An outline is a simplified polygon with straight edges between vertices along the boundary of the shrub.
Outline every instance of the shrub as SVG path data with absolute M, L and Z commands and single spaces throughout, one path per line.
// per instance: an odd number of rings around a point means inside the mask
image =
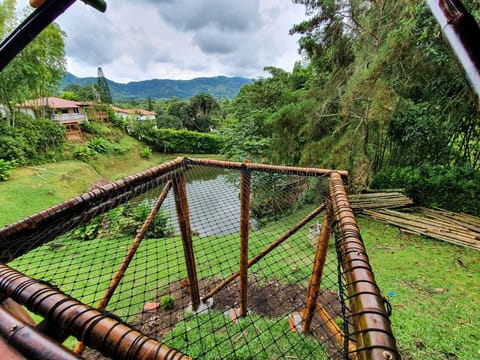
M 148 230 L 146 234 L 146 238 L 153 238 L 167 236 L 171 235 L 173 231 L 172 230 L 169 225 L 169 218 L 168 213 L 162 210 L 159 210 Z M 137 206 L 132 209 L 128 210 L 126 215 L 132 217 L 136 225 L 135 229 L 135 233 L 137 233 L 149 215 L 153 207 L 153 201 L 147 199 L 138 204 Z
M 88 143 L 88 148 L 97 153 L 102 154 L 108 153 L 111 152 L 111 147 L 112 149 L 111 143 L 101 137 L 90 140 Z
M 152 150 L 149 146 L 146 147 L 140 151 L 140 155 L 141 157 L 146 159 L 150 159 L 150 158 L 152 154 Z
M 167 295 L 160 298 L 160 307 L 164 310 L 172 310 L 175 306 L 176 301 L 175 301 L 174 297 Z
M 81 124 L 81 126 L 82 130 L 87 133 L 91 133 L 90 134 L 102 136 L 105 135 L 105 131 L 106 132 L 104 128 L 98 124 L 92 121 L 86 121 Z
M 0 160 L 0 181 L 4 181 L 8 180 L 9 176 L 10 176 L 10 172 L 13 167 L 13 166 L 12 162 L 1 159 Z
M 95 154 L 95 152 L 87 146 L 85 145 L 80 145 L 76 147 L 73 152 L 74 158 L 81 160 L 84 160 L 91 156 Z
M 24 114 L 17 114 L 17 117 L 15 126 L 10 126 L 5 122 L 0 122 L 0 158 L 9 161 L 14 161 L 20 165 L 27 165 L 36 164 L 48 161 L 55 161 L 63 158 L 63 151 L 65 143 L 65 128 L 61 125 L 45 119 L 34 119 Z
M 221 146 L 219 138 L 216 134 L 208 134 L 186 130 L 158 129 L 153 121 L 137 121 L 129 126 L 128 130 L 129 134 L 148 145 L 154 150 L 165 153 L 196 153 L 200 154 L 211 153 L 219 153 Z

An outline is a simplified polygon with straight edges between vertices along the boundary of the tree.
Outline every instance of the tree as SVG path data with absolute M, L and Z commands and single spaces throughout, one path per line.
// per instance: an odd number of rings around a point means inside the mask
M 108 84 L 101 67 L 98 67 L 97 84 L 97 88 L 101 103 L 112 104 L 113 102 Z
M 60 80 L 64 77 L 66 62 L 65 63 L 64 41 L 65 33 L 61 30 L 57 24 L 51 24 L 28 45 L 0 74 L 0 103 L 7 111 L 7 122 L 10 126 L 14 126 L 15 122 L 15 114 L 16 110 L 15 105 L 29 98 L 36 98 L 49 95 L 58 91 Z M 4 35 L 12 31 L 17 19 L 15 12 L 15 1 L 8 0 L 0 4 L 0 27 L 0 34 Z
M 207 93 L 201 93 L 190 98 L 187 111 L 189 116 L 187 118 L 183 123 L 186 128 L 194 131 L 205 132 L 209 131 L 212 126 L 213 128 L 213 117 L 216 112 L 220 110 L 220 107 L 218 103 L 213 97 L 213 96 Z

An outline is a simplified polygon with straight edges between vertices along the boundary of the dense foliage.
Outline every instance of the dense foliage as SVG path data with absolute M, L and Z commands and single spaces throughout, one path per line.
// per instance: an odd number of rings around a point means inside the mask
M 225 144 L 224 153 L 229 157 L 239 160 L 265 161 L 286 164 L 345 169 L 350 171 L 350 191 L 360 191 L 371 186 L 392 187 L 405 187 L 420 204 L 443 206 L 479 214 L 480 208 L 474 200 L 468 205 L 452 205 L 462 203 L 469 197 L 480 198 L 479 187 L 461 180 L 460 173 L 477 180 L 480 172 L 480 125 L 477 112 L 466 81 L 441 34 L 441 29 L 433 17 L 425 2 L 384 0 L 378 1 L 327 1 L 293 0 L 297 4 L 305 6 L 309 19 L 292 27 L 291 32 L 301 35 L 299 44 L 306 61 L 297 64 L 291 72 L 268 67 L 269 78 L 256 80 L 250 85 L 245 85 L 231 105 L 221 132 Z M 463 2 L 478 20 L 480 13 L 473 0 Z M 421 195 L 423 184 L 428 194 Z M 404 174 L 401 178 L 393 174 Z
M 28 99 L 40 98 L 56 92 L 64 75 L 66 63 L 64 49 L 64 34 L 57 24 L 51 24 L 38 36 L 19 54 L 11 62 L 0 74 L 0 114 L 4 114 L 6 122 L 11 126 L 15 126 L 16 104 Z M 6 0 L 0 3 L 0 40 L 7 36 L 19 22 L 15 10 L 16 0 Z
M 190 153 L 207 154 L 218 153 L 220 149 L 220 142 L 217 136 L 213 133 L 202 133 L 193 131 L 185 130 L 161 129 L 157 128 L 155 122 L 146 120 L 148 121 L 138 121 L 131 124 L 128 129 L 129 134 L 148 145 L 154 150 L 165 153 Z
M 36 164 L 48 162 L 54 162 L 63 158 L 63 154 L 65 139 L 65 132 L 64 127 L 47 119 L 33 119 L 23 114 L 17 114 L 15 127 L 10 126 L 5 122 L 0 122 L 0 159 L 19 165 L 23 165 Z

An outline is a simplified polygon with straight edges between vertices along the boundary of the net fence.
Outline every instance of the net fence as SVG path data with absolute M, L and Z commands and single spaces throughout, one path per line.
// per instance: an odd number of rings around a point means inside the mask
M 373 279 L 354 279 L 350 275 L 357 259 L 349 259 L 345 246 L 345 235 L 332 213 L 330 173 L 203 160 L 191 160 L 182 158 L 97 189 L 3 229 L 1 235 L 1 261 L 28 278 L 37 279 L 48 288 L 68 296 L 46 309 L 44 317 L 52 323 L 60 322 L 59 309 L 72 298 L 100 312 L 87 320 L 77 337 L 86 342 L 86 350 L 73 339 L 66 339 L 65 344 L 86 359 L 119 358 L 140 358 L 143 343 L 150 339 L 194 359 L 346 359 L 359 357 L 366 350 L 371 355 L 371 346 L 358 341 L 364 332 L 355 328 L 355 317 L 365 315 L 352 300 L 360 295 L 352 293 L 352 286 L 364 282 L 375 285 Z M 110 327 L 99 346 L 95 346 L 99 341 L 88 341 L 105 316 L 145 336 L 133 340 L 126 350 L 121 347 L 126 335 L 109 343 Z M 381 355 L 394 359 L 398 355 L 388 342 L 380 345 Z M 15 291 L 20 292 L 31 283 L 15 286 Z M 0 283 L 7 284 L 0 271 Z M 0 286 L 12 299 L 16 297 Z M 330 238 L 331 229 L 336 236 Z

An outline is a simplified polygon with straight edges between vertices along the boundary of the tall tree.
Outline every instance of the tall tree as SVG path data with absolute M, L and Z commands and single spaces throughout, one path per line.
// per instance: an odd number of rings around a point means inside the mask
M 18 55 L 0 74 L 0 103 L 6 109 L 7 121 L 10 126 L 15 125 L 15 105 L 24 101 L 25 99 L 46 96 L 56 92 L 59 88 L 59 84 L 64 75 L 66 65 L 64 49 L 64 40 L 65 34 L 57 24 L 51 24 Z M 15 10 L 15 1 L 8 0 L 0 4 L 0 34 L 4 36 L 13 30 L 18 21 Z
M 113 102 L 108 84 L 101 67 L 98 67 L 97 82 L 98 87 L 97 88 L 99 95 L 101 103 L 112 104 Z

